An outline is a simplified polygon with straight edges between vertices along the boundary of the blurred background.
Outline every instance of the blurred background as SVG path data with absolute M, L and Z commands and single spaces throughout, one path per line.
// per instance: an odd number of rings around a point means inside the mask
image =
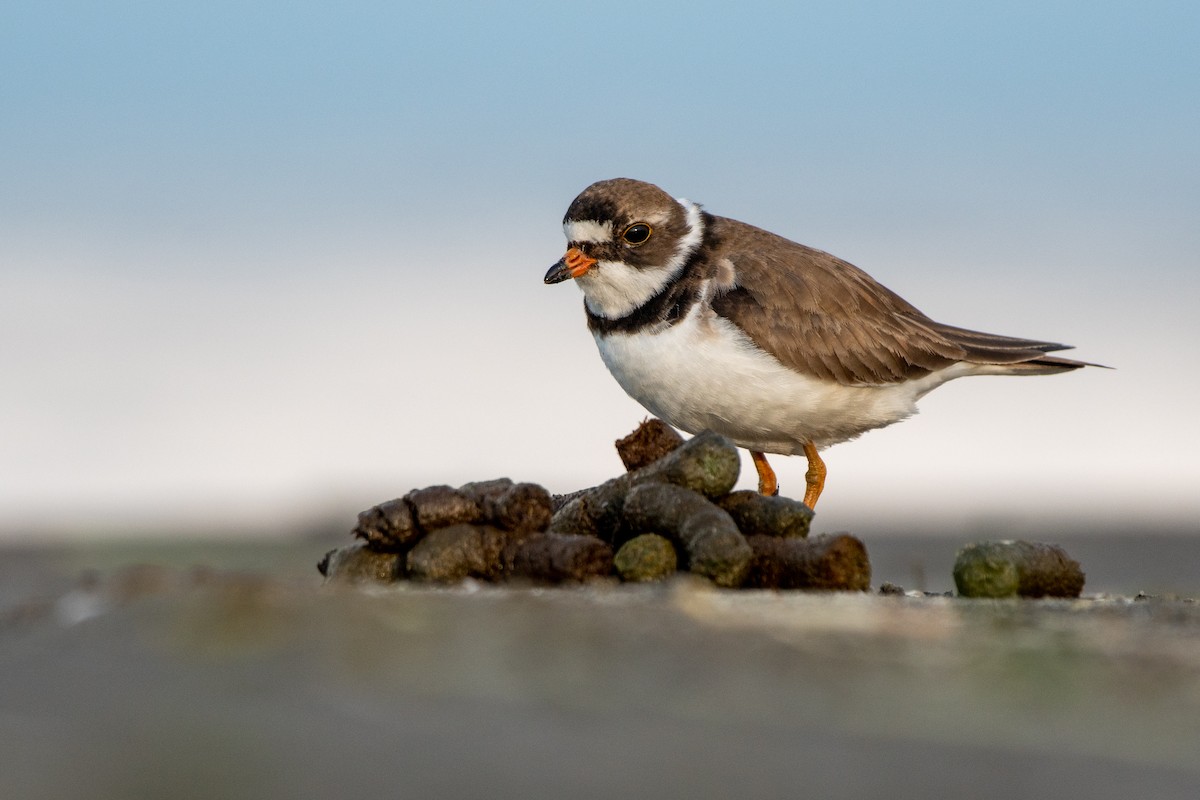
M 559 221 L 573 196 L 594 180 L 627 175 L 850 260 L 939 320 L 987 331 L 1074 343 L 1078 357 L 1117 368 L 1035 379 L 984 378 L 950 384 L 923 400 L 921 416 L 827 451 L 830 476 L 817 521 L 827 530 L 1018 530 L 1034 521 L 1088 528 L 1193 531 L 1200 516 L 1200 424 L 1193 408 L 1200 389 L 1200 102 L 1200 8 L 1191 2 L 815 3 L 397 4 L 54 2 L 5 3 L 0 45 L 0 533 L 5 540 L 212 531 L 247 535 L 353 523 L 354 512 L 418 486 L 508 475 L 562 492 L 604 480 L 621 469 L 611 445 L 646 415 L 609 377 L 586 330 L 578 290 L 541 281 L 565 246 Z M 804 460 L 776 458 L 784 494 L 802 493 Z M 755 483 L 747 456 L 742 485 Z

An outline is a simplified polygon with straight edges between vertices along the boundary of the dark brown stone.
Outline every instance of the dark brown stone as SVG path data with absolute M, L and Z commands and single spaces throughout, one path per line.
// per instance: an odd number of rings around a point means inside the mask
M 778 495 L 772 496 L 763 495 L 756 491 L 746 490 L 731 493 L 717 500 L 718 505 L 729 513 L 744 536 L 763 535 L 786 537 L 803 537 L 808 535 L 814 511 L 800 501 Z
M 380 504 L 360 513 L 353 534 L 362 539 L 373 549 L 385 552 L 403 551 L 412 545 L 421 535 L 415 524 L 410 507 L 403 497 Z
M 487 501 L 485 509 L 492 523 L 506 530 L 523 533 L 544 531 L 549 527 L 552 516 L 551 498 L 548 491 L 542 486 L 532 483 L 519 483 L 509 487 L 506 491 Z
M 619 455 L 628 472 L 642 468 L 665 456 L 683 444 L 684 438 L 666 423 L 656 418 L 651 418 L 644 421 L 631 433 L 625 437 L 616 441 L 615 446 Z
M 490 580 L 498 579 L 504 572 L 503 552 L 510 541 L 508 533 L 487 525 L 458 524 L 435 530 L 426 535 L 408 554 L 407 561 L 408 573 L 413 580 L 447 583 L 457 582 L 469 577 Z
M 578 582 L 604 577 L 613 573 L 613 549 L 595 537 L 578 535 L 547 533 L 533 533 L 510 546 L 506 559 L 510 577 L 545 583 Z
M 444 485 L 437 485 L 411 491 L 403 498 L 411 508 L 416 526 L 426 534 L 437 529 L 457 524 L 478 522 L 482 519 L 482 510 L 477 502 L 469 495 L 452 487 Z
M 459 491 L 475 500 L 482 509 L 488 500 L 495 499 L 510 489 L 514 484 L 512 480 L 506 477 L 489 480 L 470 482 L 459 487 Z
M 785 538 L 761 535 L 746 537 L 754 555 L 745 586 L 754 588 L 799 589 L 835 591 L 868 591 L 870 584 L 871 570 L 866 548 L 860 540 L 848 534 L 822 534 L 808 539 L 796 537 Z

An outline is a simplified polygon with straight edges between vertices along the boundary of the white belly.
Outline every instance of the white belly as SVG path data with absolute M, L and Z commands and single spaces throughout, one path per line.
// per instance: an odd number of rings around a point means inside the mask
M 653 414 L 692 435 L 708 428 L 728 437 L 741 447 L 769 453 L 796 454 L 808 440 L 822 448 L 905 418 L 916 412 L 915 400 L 942 382 L 967 372 L 951 367 L 919 380 L 878 386 L 846 386 L 796 373 L 754 345 L 749 338 L 729 322 L 697 305 L 683 321 L 655 332 L 648 329 L 634 335 L 616 334 L 595 338 L 603 361 L 625 391 Z

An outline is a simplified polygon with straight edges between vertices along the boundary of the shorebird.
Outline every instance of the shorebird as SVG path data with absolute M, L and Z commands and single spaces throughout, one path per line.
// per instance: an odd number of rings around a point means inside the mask
M 777 494 L 779 485 L 765 454 L 804 454 L 808 461 L 804 502 L 814 508 L 825 484 L 826 469 L 818 450 L 914 415 L 918 399 L 947 381 L 964 376 L 1052 374 L 1094 365 L 1049 354 L 1068 345 L 985 333 L 936 322 L 851 263 L 743 222 L 713 215 L 649 183 L 622 178 L 593 183 L 572 201 L 562 222 L 569 249 L 544 277 L 548 285 L 572 279 L 583 292 L 586 317 L 604 363 L 625 391 L 652 413 L 688 434 L 713 429 L 751 452 L 762 494 Z

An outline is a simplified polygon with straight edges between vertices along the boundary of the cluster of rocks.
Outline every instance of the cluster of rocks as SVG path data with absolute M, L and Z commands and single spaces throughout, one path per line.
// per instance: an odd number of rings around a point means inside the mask
M 319 567 L 328 578 L 372 579 L 385 582 L 407 579 L 448 583 L 468 578 L 495 580 L 518 577 L 541 582 L 556 582 L 607 573 L 612 567 L 612 552 L 596 539 L 547 532 L 552 516 L 552 497 L 542 486 L 502 479 L 465 484 L 461 487 L 435 486 L 413 490 L 401 498 L 384 503 L 361 513 L 353 533 L 362 540 L 358 545 L 331 551 Z
M 535 483 L 516 483 L 506 478 L 465 484 L 421 488 L 360 513 L 353 532 L 360 542 L 329 552 L 318 566 L 328 580 L 392 582 L 402 580 L 453 583 L 467 579 L 556 583 L 614 579 L 630 582 L 659 580 L 685 570 L 723 587 L 866 591 L 870 586 L 871 568 L 865 545 L 850 534 L 809 535 L 813 511 L 796 499 L 734 490 L 741 464 L 736 447 L 722 436 L 707 431 L 686 441 L 659 419 L 649 419 L 615 445 L 627 471 L 599 486 L 555 497 Z M 1086 579 L 1080 566 L 1058 546 L 1024 541 L 972 543 L 958 552 L 953 572 L 958 595 L 965 597 L 1079 597 Z M 884 583 L 881 593 L 902 594 L 901 588 Z
M 707 431 L 687 441 L 659 420 L 651 419 L 616 445 L 627 472 L 603 484 L 568 495 L 552 496 L 541 486 L 505 479 L 419 489 L 360 513 L 354 534 L 361 542 L 329 552 L 318 567 L 331 580 L 459 582 L 464 579 L 553 583 L 618 578 L 625 581 L 658 580 L 684 569 L 723 587 L 742 587 L 866 591 L 872 575 L 866 549 L 860 540 L 847 534 L 808 536 L 813 512 L 797 500 L 734 490 L 741 464 L 736 447 L 722 436 Z

